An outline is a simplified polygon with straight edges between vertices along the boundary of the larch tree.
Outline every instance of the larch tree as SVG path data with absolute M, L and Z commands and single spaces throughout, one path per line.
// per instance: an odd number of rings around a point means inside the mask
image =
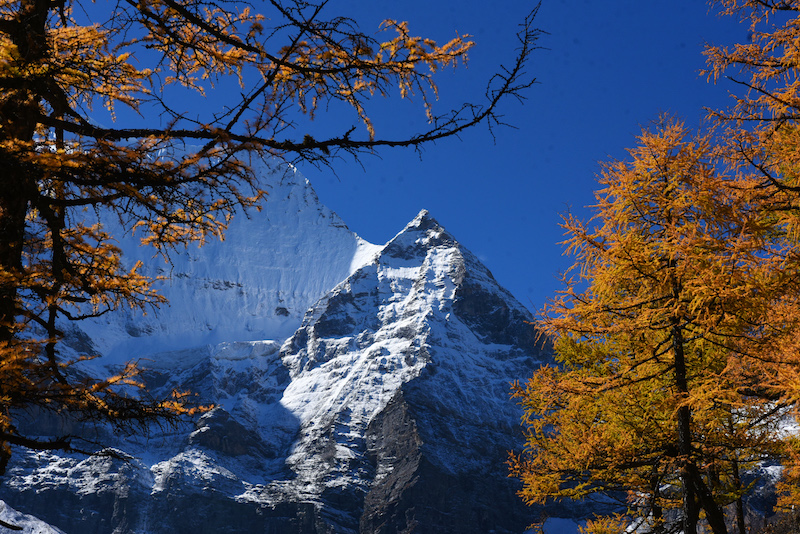
M 0 474 L 4 473 L 13 445 L 37 449 L 79 450 L 88 447 L 69 435 L 45 440 L 21 433 L 16 416 L 25 410 L 48 410 L 73 418 L 107 423 L 124 428 L 175 417 L 188 409 L 181 398 L 152 400 L 129 392 L 141 386 L 136 365 L 131 363 L 118 377 L 78 377 L 63 356 L 61 325 L 125 306 L 144 309 L 162 301 L 135 266 L 124 266 L 114 241 L 101 224 L 102 217 L 112 217 L 161 252 L 191 240 L 201 240 L 221 234 L 234 210 L 255 205 L 264 192 L 248 165 L 249 158 L 271 155 L 326 165 L 336 158 L 393 146 L 419 147 L 479 124 L 494 126 L 503 123 L 497 105 L 508 98 L 523 98 L 521 92 L 534 82 L 524 71 L 539 32 L 532 26 L 535 9 L 520 27 L 518 52 L 513 62 L 488 81 L 485 101 L 437 115 L 432 104 L 436 96 L 435 72 L 462 62 L 473 43 L 464 35 L 442 44 L 412 35 L 406 23 L 385 20 L 378 38 L 361 30 L 353 19 L 325 15 L 327 1 L 275 0 L 259 3 L 206 0 L 121 0 L 113 3 L 81 0 L 0 0 L 0 367 Z M 415 94 L 428 118 L 428 126 L 399 139 L 384 138 L 369 118 L 368 103 L 374 97 L 402 98 Z M 344 123 L 335 135 L 319 139 L 297 126 L 303 117 L 322 116 L 336 104 L 352 110 L 355 125 Z M 203 95 L 225 84 L 237 84 L 236 97 L 189 114 L 183 103 L 188 94 Z
M 716 82 L 722 79 L 733 83 L 736 90 L 731 92 L 734 102 L 730 108 L 711 112 L 724 129 L 728 163 L 742 182 L 748 183 L 763 210 L 770 213 L 776 226 L 780 228 L 792 250 L 783 254 L 783 261 L 789 271 L 796 271 L 800 260 L 797 248 L 800 235 L 800 68 L 800 2 L 796 0 L 716 0 L 712 2 L 725 15 L 738 17 L 749 26 L 749 42 L 728 47 L 708 46 L 706 51 L 709 79 Z M 800 310 L 797 293 L 778 301 L 769 312 L 774 319 L 774 327 L 784 333 L 761 351 L 762 359 L 773 363 L 771 372 L 764 379 L 779 391 L 783 400 L 793 403 L 795 418 L 799 416 L 798 403 L 800 399 L 800 373 L 794 364 L 800 349 L 800 338 L 792 328 L 785 328 L 783 324 L 792 324 Z M 800 438 L 788 438 L 779 505 L 787 509 L 800 505 Z
M 782 306 L 791 308 L 800 293 L 800 273 L 787 258 L 793 250 L 771 212 L 758 210 L 761 195 L 726 172 L 710 136 L 691 135 L 681 123 L 664 119 L 653 131 L 644 131 L 629 160 L 604 165 L 593 220 L 587 224 L 569 216 L 565 221 L 567 251 L 577 258 L 567 288 L 543 312 L 542 329 L 555 343 L 557 366 L 546 366 L 514 391 L 526 413 L 527 445 L 523 453 L 511 458 L 512 472 L 525 483 L 521 495 L 528 503 L 545 503 L 552 499 L 581 499 L 597 494 L 624 499 L 629 515 L 590 521 L 587 532 L 624 532 L 633 526 L 644 531 L 694 534 L 706 526 L 716 534 L 727 534 L 726 506 L 741 534 L 744 528 L 742 470 L 767 457 L 780 458 L 787 455 L 785 436 L 779 429 L 794 401 L 778 381 L 784 368 L 798 370 L 799 356 L 768 357 L 789 331 L 798 335 L 800 318 L 791 314 L 777 315 Z
M 709 3 L 726 15 L 737 16 L 749 25 L 749 42 L 728 47 L 707 46 L 708 79 L 733 81 L 733 106 L 711 112 L 712 134 L 694 137 L 676 123 L 662 124 L 658 131 L 644 133 L 630 160 L 604 166 L 594 223 L 583 224 L 571 217 L 566 222 L 569 251 L 575 255 L 575 278 L 545 312 L 542 328 L 555 340 L 558 366 L 542 369 L 526 384 L 516 386 L 515 395 L 525 408 L 528 449 L 511 459 L 512 471 L 524 481 L 523 497 L 532 504 L 560 498 L 583 498 L 597 493 L 627 497 L 628 514 L 591 521 L 586 530 L 601 533 L 625 531 L 635 525 L 658 532 L 694 533 L 705 527 L 718 534 L 732 526 L 744 533 L 742 472 L 765 459 L 783 464 L 778 508 L 800 505 L 800 438 L 785 429 L 792 417 L 797 418 L 800 395 L 800 130 L 800 2 L 796 0 L 715 0 Z

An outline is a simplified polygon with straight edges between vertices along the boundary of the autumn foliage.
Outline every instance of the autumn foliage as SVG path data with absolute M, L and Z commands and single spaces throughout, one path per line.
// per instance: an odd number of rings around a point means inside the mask
M 778 454 L 782 444 L 777 428 L 788 412 L 777 377 L 782 366 L 800 363 L 797 359 L 774 361 L 764 355 L 792 328 L 797 333 L 800 323 L 790 316 L 778 329 L 771 306 L 793 299 L 800 289 L 797 270 L 783 264 L 787 250 L 770 214 L 758 218 L 751 189 L 734 186 L 732 177 L 718 174 L 719 157 L 708 136 L 692 136 L 682 124 L 669 120 L 642 134 L 629 162 L 617 162 L 604 166 L 594 219 L 586 224 L 572 217 L 566 218 L 568 252 L 576 256 L 576 274 L 561 297 L 551 303 L 541 326 L 556 340 L 557 367 L 544 367 L 515 392 L 528 412 L 528 453 L 516 459 L 514 467 L 525 483 L 523 496 L 532 503 L 558 497 L 582 498 L 598 491 L 625 495 L 636 519 L 657 528 L 672 509 L 685 510 L 684 531 L 696 531 L 701 509 L 714 532 L 725 532 L 724 506 L 737 503 L 744 491 L 740 473 L 767 454 Z
M 800 219 L 800 143 L 797 120 L 800 109 L 800 85 L 797 81 L 800 52 L 800 1 L 727 0 L 713 3 L 726 14 L 740 16 L 751 25 L 752 42 L 730 48 L 707 47 L 708 74 L 713 82 L 729 75 L 742 89 L 731 109 L 712 112 L 713 122 L 704 132 L 694 133 L 676 119 L 662 118 L 642 133 L 627 160 L 604 164 L 591 220 L 585 223 L 569 215 L 564 222 L 567 252 L 576 259 L 563 292 L 542 311 L 542 331 L 554 341 L 557 365 L 543 368 L 513 392 L 526 411 L 527 450 L 511 458 L 512 472 L 525 483 L 521 495 L 528 503 L 546 503 L 554 499 L 583 499 L 599 493 L 626 506 L 626 515 L 589 521 L 586 532 L 624 532 L 639 528 L 643 532 L 746 532 L 743 498 L 753 487 L 745 481 L 763 461 L 782 463 L 779 508 L 800 505 L 800 440 L 785 428 L 798 414 L 800 395 Z
M 0 356 L 0 475 L 4 472 L 13 445 L 37 449 L 84 450 L 75 437 L 40 438 L 23 434 L 17 422 L 19 413 L 41 410 L 123 428 L 176 417 L 189 409 L 180 393 L 169 399 L 148 399 L 141 391 L 140 369 L 133 363 L 111 378 L 81 376 L 61 348 L 66 324 L 123 307 L 145 310 L 162 301 L 135 265 L 126 265 L 102 222 L 111 219 L 163 254 L 188 242 L 220 237 L 234 211 L 254 206 L 265 193 L 250 169 L 250 158 L 274 156 L 326 165 L 338 157 L 372 151 L 383 146 L 420 146 L 478 124 L 499 125 L 498 103 L 533 83 L 523 71 L 538 34 L 530 18 L 522 24 L 517 58 L 488 83 L 485 102 L 437 114 L 435 72 L 462 63 L 473 44 L 469 37 L 456 34 L 444 44 L 413 35 L 405 22 L 386 20 L 377 35 L 361 31 L 353 19 L 326 15 L 326 2 L 282 1 L 223 3 L 207 0 L 126 0 L 108 3 L 77 0 L 0 0 Z M 428 125 L 399 139 L 381 137 L 366 111 L 371 97 L 401 98 L 416 95 Z M 353 124 L 329 125 L 336 133 L 320 139 L 299 129 L 300 119 L 322 115 L 335 104 L 352 110 Z M 226 88 L 224 103 L 218 97 L 190 115 L 184 100 L 214 96 L 220 87 Z

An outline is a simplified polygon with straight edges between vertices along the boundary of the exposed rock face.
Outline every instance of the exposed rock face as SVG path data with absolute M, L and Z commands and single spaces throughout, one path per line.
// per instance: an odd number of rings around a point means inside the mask
M 179 428 L 157 430 L 150 436 L 117 437 L 111 445 L 136 458 L 128 463 L 108 458 L 76 458 L 20 451 L 0 489 L 0 497 L 19 510 L 31 513 L 69 533 L 176 534 L 273 532 L 307 534 L 332 533 L 519 533 L 535 519 L 514 494 L 517 482 L 506 477 L 506 451 L 522 447 L 519 409 L 509 399 L 509 381 L 526 376 L 550 356 L 537 343 L 528 312 L 497 284 L 488 270 L 424 211 L 398 235 L 369 258 L 354 259 L 362 242 L 340 236 L 350 247 L 336 269 L 345 269 L 344 279 L 312 305 L 286 342 L 245 340 L 190 347 L 153 355 L 147 378 L 156 393 L 187 387 L 218 408 Z M 270 320 L 290 320 L 300 300 L 296 299 L 284 314 L 274 302 L 269 305 Z M 108 336 L 98 343 L 90 336 L 76 331 L 74 348 L 111 343 Z M 229 281 L 246 289 L 253 282 L 214 276 L 224 288 Z M 210 310 L 196 310 L 196 317 L 214 317 Z M 120 336 L 114 350 L 127 345 Z M 235 309 L 227 301 L 221 313 Z M 249 325 L 267 325 L 251 317 Z M 309 274 L 295 274 L 292 284 Z
M 498 478 L 497 466 L 502 464 L 505 459 L 490 443 L 491 437 L 485 437 L 484 446 L 489 459 L 497 462 L 494 469 L 451 472 L 429 460 L 424 439 L 420 435 L 411 407 L 400 394 L 371 423 L 368 429 L 369 454 L 373 457 L 378 474 L 384 473 L 384 477 L 378 477 L 365 498 L 359 532 L 376 534 L 458 532 L 464 533 L 511 532 L 521 533 L 531 521 L 530 511 L 523 509 L 514 493 L 515 485 Z

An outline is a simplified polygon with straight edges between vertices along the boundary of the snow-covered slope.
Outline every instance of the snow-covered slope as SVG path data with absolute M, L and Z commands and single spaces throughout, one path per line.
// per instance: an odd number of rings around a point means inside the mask
M 489 271 L 451 236 L 424 210 L 377 255 L 374 262 L 359 269 L 310 310 L 302 326 L 282 348 L 283 362 L 292 377 L 281 402 L 300 420 L 301 432 L 287 460 L 305 493 L 319 494 L 323 500 L 334 503 L 343 498 L 365 502 L 360 522 L 363 532 L 403 531 L 423 523 L 430 532 L 482 532 L 520 526 L 520 512 L 503 464 L 507 451 L 520 446 L 518 427 L 520 412 L 508 399 L 510 380 L 529 374 L 545 357 L 536 344 L 535 330 L 525 322 L 529 313 L 496 283 Z M 442 496 L 442 484 L 451 486 Z
M 15 510 L 2 501 L 0 501 L 0 520 L 22 530 L 17 530 L 22 534 L 64 534 L 61 530 L 57 529 L 30 515 L 21 513 Z M 0 530 L 10 531 L 0 525 Z
M 120 312 L 92 321 L 81 322 L 81 328 L 91 339 L 96 349 L 106 356 L 105 361 L 125 359 L 154 352 L 225 342 L 287 338 L 298 327 L 307 308 L 371 257 L 379 247 L 370 244 L 351 232 L 338 216 L 320 203 L 308 181 L 292 167 L 282 164 L 262 162 L 255 170 L 266 185 L 268 196 L 259 208 L 235 216 L 222 241 L 211 240 L 203 246 L 193 245 L 172 255 L 169 262 L 154 256 L 153 248 L 138 246 L 138 235 L 120 235 L 119 239 L 126 261 L 131 265 L 138 260 L 144 263 L 143 273 L 152 277 L 165 277 L 155 286 L 170 302 L 142 317 L 140 312 Z
M 496 284 L 489 271 L 455 241 L 425 210 L 380 251 L 374 262 L 359 269 L 310 310 L 303 325 L 282 349 L 284 365 L 289 369 L 291 380 L 281 402 L 301 420 L 305 434 L 312 436 L 327 432 L 330 419 L 337 418 L 338 435 L 345 437 L 336 444 L 336 456 L 344 459 L 357 457 L 364 444 L 351 436 L 363 436 L 367 425 L 405 385 L 415 379 L 429 389 L 422 395 L 432 411 L 490 426 L 496 421 L 518 421 L 517 409 L 508 401 L 509 381 L 534 363 L 534 331 L 524 323 L 528 313 Z M 311 452 L 298 445 L 288 460 L 298 472 L 312 471 L 316 478 L 318 462 Z M 461 454 L 438 458 L 453 469 L 467 458 Z M 318 447 L 321 438 L 306 440 Z
M 516 496 L 504 464 L 508 450 L 521 447 L 518 409 L 509 399 L 509 381 L 527 376 L 549 356 L 537 343 L 528 312 L 494 280 L 490 272 L 424 210 L 384 247 L 370 246 L 351 233 L 334 214 L 320 206 L 308 184 L 295 173 L 279 173 L 264 212 L 233 226 L 225 243 L 192 250 L 174 261 L 165 291 L 173 306 L 143 321 L 119 314 L 86 327 L 82 345 L 92 344 L 113 359 L 145 355 L 151 369 L 146 377 L 156 394 L 187 387 L 218 407 L 181 428 L 156 430 L 151 436 L 101 437 L 136 459 L 126 463 L 108 458 L 85 458 L 18 452 L 0 491 L 0 496 L 15 507 L 38 515 L 67 532 L 170 533 L 236 532 L 361 533 L 427 532 L 450 533 L 519 532 L 534 519 Z

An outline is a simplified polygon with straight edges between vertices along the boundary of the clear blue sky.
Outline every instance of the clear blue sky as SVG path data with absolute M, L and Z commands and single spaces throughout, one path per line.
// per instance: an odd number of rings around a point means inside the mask
M 412 150 L 386 150 L 379 157 L 365 157 L 360 164 L 344 161 L 336 163 L 336 177 L 328 170 L 301 166 L 301 171 L 310 179 L 323 203 L 338 213 L 353 231 L 375 244 L 387 241 L 423 208 L 428 209 L 459 241 L 484 261 L 496 278 L 530 309 L 538 309 L 560 286 L 556 275 L 570 264 L 562 255 L 560 217 L 568 208 L 581 215 L 592 201 L 599 161 L 623 157 L 642 127 L 667 111 L 696 126 L 705 117 L 704 106 L 721 107 L 728 102 L 727 92 L 736 89 L 729 81 L 712 86 L 697 74 L 704 64 L 703 43 L 729 44 L 746 41 L 747 28 L 731 18 L 719 18 L 702 0 L 543 0 L 535 25 L 545 31 L 528 70 L 539 82 L 527 92 L 526 103 L 508 102 L 503 111 L 515 128 L 498 130 L 495 142 L 485 128 L 427 147 L 421 157 Z M 390 1 L 332 0 L 330 10 L 356 18 L 366 30 L 384 17 L 409 21 L 411 32 L 445 42 L 459 32 L 472 34 L 476 43 L 468 68 L 445 74 L 440 84 L 441 98 L 435 108 L 443 112 L 465 100 L 481 100 L 486 79 L 502 64 L 513 61 L 517 26 L 536 3 L 527 1 L 423 0 Z M 385 126 L 388 135 L 424 126 L 423 116 L 402 111 Z

